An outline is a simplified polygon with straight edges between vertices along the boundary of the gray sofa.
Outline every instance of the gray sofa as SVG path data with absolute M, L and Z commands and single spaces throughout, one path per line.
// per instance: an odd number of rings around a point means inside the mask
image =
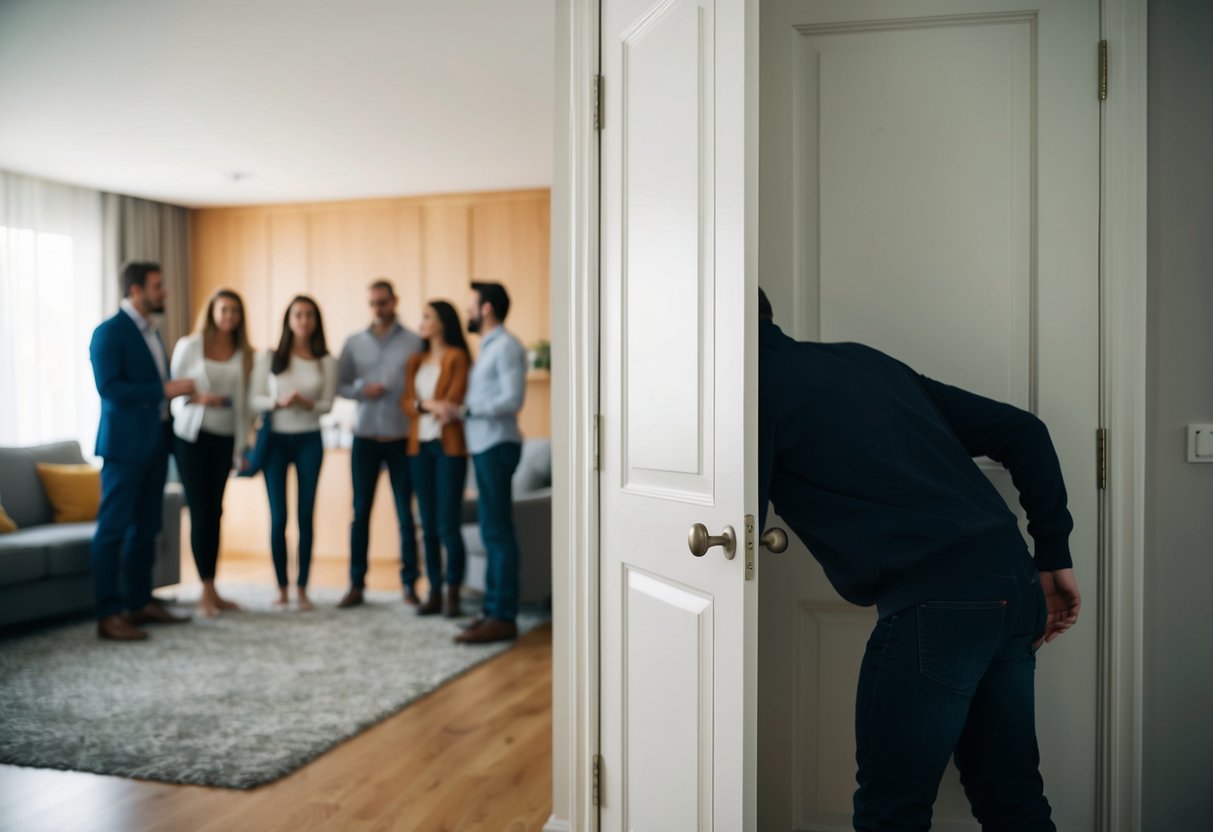
M 0 535 L 0 626 L 60 615 L 87 612 L 93 608 L 94 598 L 90 562 L 90 545 L 96 522 L 56 524 L 35 466 L 37 462 L 67 464 L 85 462 L 78 443 L 71 441 L 21 448 L 0 448 L 0 502 L 19 528 L 13 532 Z M 154 586 L 160 587 L 180 582 L 180 520 L 183 498 L 179 485 L 169 484 L 164 495 L 164 527 L 156 546 Z
M 546 605 L 550 602 L 552 592 L 551 579 L 552 544 L 551 517 L 551 487 L 552 481 L 551 446 L 549 438 L 524 440 L 520 462 L 512 481 L 515 525 L 520 549 L 520 565 L 519 586 L 521 603 Z M 480 534 L 477 518 L 477 505 L 475 497 L 470 495 L 464 503 L 462 532 L 467 554 L 466 588 L 480 592 L 484 591 L 487 556 Z M 469 459 L 468 494 L 473 496 L 476 489 L 474 470 Z

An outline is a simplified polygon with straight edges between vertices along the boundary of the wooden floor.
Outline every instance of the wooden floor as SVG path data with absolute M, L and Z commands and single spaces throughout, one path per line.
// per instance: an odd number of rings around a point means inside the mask
M 16 832 L 134 832 L 138 830 L 238 832 L 303 832 L 307 830 L 349 830 L 361 832 L 475 830 L 486 832 L 530 832 L 541 829 L 551 811 L 551 633 L 547 626 L 522 638 L 518 645 L 275 783 L 249 791 L 173 785 L 80 773 L 0 766 L 0 830 Z M 274 583 L 268 560 L 228 558 L 220 563 L 219 584 L 228 581 Z M 342 586 L 345 580 L 345 564 L 319 561 L 313 565 L 312 586 Z M 370 588 L 400 588 L 393 565 L 374 562 L 367 581 Z M 194 576 L 192 564 L 183 564 L 182 575 Z

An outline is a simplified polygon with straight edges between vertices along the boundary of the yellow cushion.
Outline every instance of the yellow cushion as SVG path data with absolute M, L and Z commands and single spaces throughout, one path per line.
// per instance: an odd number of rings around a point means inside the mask
M 0 534 L 9 533 L 18 529 L 17 525 L 5 511 L 2 504 L 0 507 Z
M 100 470 L 88 464 L 59 464 L 37 463 L 36 467 L 45 491 L 52 506 L 56 523 L 86 522 L 97 519 L 101 496 Z

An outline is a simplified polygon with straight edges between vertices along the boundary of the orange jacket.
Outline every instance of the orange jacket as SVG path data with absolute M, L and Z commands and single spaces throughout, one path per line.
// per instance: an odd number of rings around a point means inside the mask
M 448 347 L 444 353 L 433 399 L 461 405 L 467 392 L 471 359 L 466 351 Z M 415 382 L 418 369 L 429 357 L 429 353 L 419 352 L 410 357 L 406 367 L 405 390 L 400 402 L 401 410 L 410 417 L 410 429 L 408 441 L 408 453 L 416 456 L 420 451 L 419 429 L 420 423 Z M 441 440 L 444 453 L 449 456 L 467 456 L 467 450 L 462 421 L 455 421 L 442 426 Z

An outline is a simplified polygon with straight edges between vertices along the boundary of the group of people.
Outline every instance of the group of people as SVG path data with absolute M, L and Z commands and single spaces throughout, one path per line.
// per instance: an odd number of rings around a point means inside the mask
M 170 453 L 175 457 L 190 511 L 191 546 L 203 589 L 197 610 L 208 618 L 238 607 L 215 588 L 223 497 L 230 474 L 263 473 L 271 514 L 270 548 L 277 582 L 276 607 L 289 607 L 287 477 L 292 465 L 296 472 L 298 537 L 294 603 L 302 611 L 314 607 L 308 595 L 317 486 L 324 453 L 320 422 L 338 395 L 358 402 L 351 457 L 353 516 L 350 531 L 350 586 L 337 607 L 347 609 L 364 603 L 371 509 L 381 469 L 387 468 L 398 517 L 403 600 L 421 615 L 462 616 L 461 593 L 466 563 L 460 520 L 469 455 L 475 471 L 480 525 L 488 561 L 483 609 L 454 639 L 479 644 L 517 636 L 519 550 L 513 524 L 511 481 L 520 459 L 522 438 L 516 420 L 525 396 L 526 355 L 521 343 L 503 327 L 511 305 L 507 290 L 499 283 L 473 282 L 466 312 L 468 332 L 481 335 L 479 358 L 472 360 L 457 310 L 444 299 L 427 302 L 417 333 L 398 321 L 396 292 L 388 280 L 377 280 L 368 289 L 372 325 L 348 338 L 338 358 L 328 351 L 321 310 L 314 299 L 301 294 L 288 303 L 277 348 L 257 354 L 251 346 L 242 298 L 229 288 L 217 291 L 201 311 L 194 332 L 178 341 L 170 359 L 154 323 L 167 298 L 162 271 L 156 263 L 134 261 L 123 268 L 121 310 L 95 330 L 89 350 L 102 406 L 96 453 L 103 458 L 101 507 L 91 551 L 100 638 L 134 642 L 148 637 L 141 624 L 186 622 L 151 596 L 153 548 L 163 520 L 160 507 Z M 416 590 L 420 576 L 412 502 L 417 496 L 429 591 L 423 601 Z

